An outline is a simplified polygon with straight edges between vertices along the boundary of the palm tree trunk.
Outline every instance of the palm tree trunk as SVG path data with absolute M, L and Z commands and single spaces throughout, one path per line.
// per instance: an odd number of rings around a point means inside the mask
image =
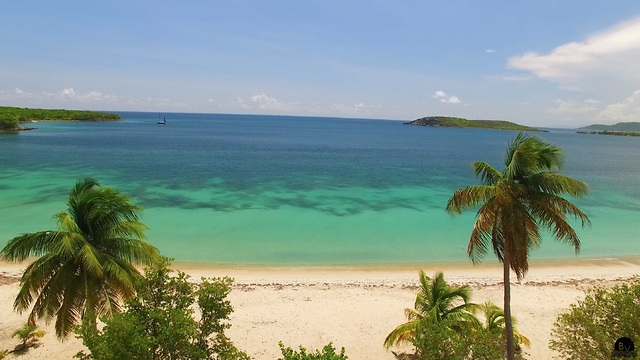
M 514 339 L 512 323 L 511 317 L 510 300 L 510 256 L 509 251 L 507 246 L 505 246 L 504 257 L 503 261 L 504 279 L 504 314 L 505 324 L 506 342 L 507 360 L 514 360 Z

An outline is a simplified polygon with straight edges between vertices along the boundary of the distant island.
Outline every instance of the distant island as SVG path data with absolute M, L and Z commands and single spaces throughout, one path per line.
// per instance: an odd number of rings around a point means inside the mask
M 508 121 L 500 120 L 470 120 L 462 118 L 439 116 L 428 116 L 430 117 L 425 117 L 409 122 L 403 123 L 405 124 L 412 125 L 438 127 L 474 128 L 507 130 L 530 131 L 545 131 L 542 130 L 517 124 Z
M 618 131 L 629 132 L 627 131 L 636 132 L 640 132 L 640 122 L 620 122 L 613 125 L 595 124 L 580 128 L 577 130 L 602 131 Z
M 582 134 L 612 135 L 617 136 L 640 136 L 640 122 L 620 122 L 613 125 L 596 124 L 584 127 L 578 129 L 577 133 Z
M 13 107 L 0 106 L 0 130 L 8 131 L 29 130 L 34 128 L 21 127 L 20 124 L 38 121 L 117 121 L 121 119 L 119 114 L 92 111 L 74 110 L 48 109 L 36 109 Z

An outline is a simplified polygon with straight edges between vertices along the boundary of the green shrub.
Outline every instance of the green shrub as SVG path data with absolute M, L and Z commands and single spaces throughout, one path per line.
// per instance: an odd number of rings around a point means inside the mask
M 415 353 L 413 358 L 417 360 L 429 360 L 433 359 L 446 360 L 496 360 L 505 358 L 505 348 L 504 333 L 481 328 L 458 328 L 448 320 L 435 323 L 423 320 L 418 326 L 415 336 L 412 341 L 415 348 Z M 520 353 L 516 358 L 521 358 Z
M 568 312 L 558 316 L 553 328 L 549 347 L 559 353 L 561 358 L 580 360 L 611 359 L 616 340 L 622 337 L 627 337 L 634 341 L 636 346 L 640 346 L 640 280 L 636 280 L 631 283 L 616 286 L 609 290 L 601 287 L 588 290 L 584 299 L 575 304 L 571 304 Z
M 279 358 L 278 360 L 345 360 L 349 358 L 345 354 L 345 347 L 341 348 L 340 354 L 336 353 L 336 350 L 331 342 L 323 347 L 322 351 L 316 350 L 309 353 L 308 354 L 306 348 L 299 346 L 299 352 L 295 351 L 289 347 L 285 347 L 283 343 L 279 341 L 279 344 L 283 358 Z
M 250 359 L 248 355 L 237 349 L 223 332 L 229 328 L 228 319 L 233 310 L 226 297 L 230 291 L 231 278 L 202 279 L 200 285 L 189 282 L 189 276 L 179 271 L 176 276 L 172 276 L 168 268 L 169 260 L 164 258 L 160 263 L 146 270 L 144 278 L 136 287 L 138 292 L 135 298 L 127 303 L 126 310 L 110 319 L 101 319 L 105 325 L 101 330 L 97 330 L 90 324 L 85 323 L 78 331 L 90 353 L 79 352 L 76 357 L 82 359 L 110 360 L 129 359 L 208 359 L 223 360 Z M 195 319 L 193 305 L 197 303 L 201 314 L 199 321 Z

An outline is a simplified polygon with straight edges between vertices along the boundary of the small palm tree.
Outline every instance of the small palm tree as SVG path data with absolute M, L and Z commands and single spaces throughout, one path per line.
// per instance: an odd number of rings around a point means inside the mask
M 498 306 L 490 301 L 488 301 L 478 307 L 478 311 L 484 316 L 485 321 L 483 325 L 484 329 L 492 333 L 500 333 L 504 336 L 505 321 L 504 316 L 504 311 Z M 527 347 L 530 347 L 530 341 L 527 337 L 520 333 L 515 329 L 516 321 L 515 317 L 512 317 L 512 323 L 514 326 L 513 330 L 514 336 L 520 343 Z
M 438 272 L 433 279 L 427 276 L 421 269 L 419 273 L 420 290 L 416 297 L 414 309 L 404 309 L 408 322 L 398 326 L 387 336 L 383 345 L 388 348 L 395 345 L 409 342 L 414 338 L 418 326 L 423 319 L 436 323 L 449 320 L 454 328 L 461 328 L 467 326 L 477 326 L 478 322 L 474 315 L 476 304 L 470 303 L 471 289 L 466 285 L 457 287 L 448 285 L 445 280 L 442 272 Z
M 23 325 L 23 327 L 15 331 L 12 335 L 12 337 L 18 337 L 22 342 L 14 348 L 13 352 L 21 352 L 26 350 L 31 347 L 37 347 L 38 339 L 42 338 L 45 334 L 45 332 L 38 329 L 36 325 L 28 322 Z
M 102 188 L 95 179 L 85 179 L 77 182 L 70 192 L 67 203 L 68 211 L 59 213 L 54 216 L 58 224 L 58 230 L 44 231 L 21 235 L 9 241 L 0 253 L 1 258 L 12 261 L 22 261 L 30 257 L 39 257 L 27 267 L 21 279 L 21 287 L 14 303 L 14 309 L 20 313 L 30 310 L 29 323 L 34 325 L 37 319 L 44 318 L 48 321 L 55 317 L 55 332 L 63 340 L 82 319 L 95 325 L 98 316 L 111 316 L 121 310 L 121 300 L 131 298 L 135 293 L 134 282 L 142 276 L 133 264 L 150 264 L 159 256 L 156 248 L 144 241 L 146 226 L 138 220 L 139 207 L 131 204 L 128 197 L 111 188 Z
M 450 214 L 459 214 L 464 210 L 478 207 L 477 218 L 472 231 L 468 247 L 468 254 L 474 262 L 479 261 L 491 248 L 503 266 L 504 292 L 504 312 L 507 353 L 508 360 L 514 360 L 514 341 L 510 305 L 510 270 L 514 271 L 520 280 L 528 270 L 528 260 L 531 249 L 539 246 L 541 241 L 540 227 L 548 229 L 555 238 L 574 247 L 575 251 L 579 252 L 580 244 L 578 235 L 567 220 L 567 214 L 581 221 L 583 226 L 589 223 L 588 217 L 572 203 L 560 195 L 582 196 L 587 194 L 587 184 L 558 173 L 564 162 L 564 157 L 561 149 L 538 138 L 520 133 L 509 146 L 504 161 L 505 169 L 501 172 L 485 162 L 473 162 L 476 177 L 480 177 L 483 184 L 457 190 L 449 200 L 446 209 Z

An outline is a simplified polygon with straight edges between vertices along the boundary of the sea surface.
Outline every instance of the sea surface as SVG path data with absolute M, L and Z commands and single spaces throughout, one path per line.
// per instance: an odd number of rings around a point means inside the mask
M 131 196 L 135 203 L 144 207 L 142 221 L 149 226 L 148 240 L 176 261 L 214 264 L 300 266 L 414 264 L 468 261 L 466 249 L 475 216 L 474 210 L 453 218 L 444 211 L 448 199 L 456 189 L 477 183 L 470 163 L 483 160 L 501 170 L 506 146 L 518 133 L 509 131 L 420 127 L 404 125 L 400 121 L 302 117 L 208 114 L 162 114 L 168 124 L 158 126 L 158 113 L 121 112 L 122 122 L 78 122 L 36 123 L 37 130 L 0 134 L 0 246 L 19 234 L 57 228 L 51 216 L 65 209 L 68 191 L 80 177 L 96 177 L 103 186 L 114 187 Z M 591 191 L 586 198 L 570 199 L 589 215 L 593 226 L 583 229 L 576 223 L 582 243 L 581 254 L 545 235 L 542 246 L 531 254 L 533 259 L 598 259 L 640 255 L 640 138 L 576 134 L 574 130 L 553 130 L 534 134 L 566 150 L 565 174 L 588 183 Z

